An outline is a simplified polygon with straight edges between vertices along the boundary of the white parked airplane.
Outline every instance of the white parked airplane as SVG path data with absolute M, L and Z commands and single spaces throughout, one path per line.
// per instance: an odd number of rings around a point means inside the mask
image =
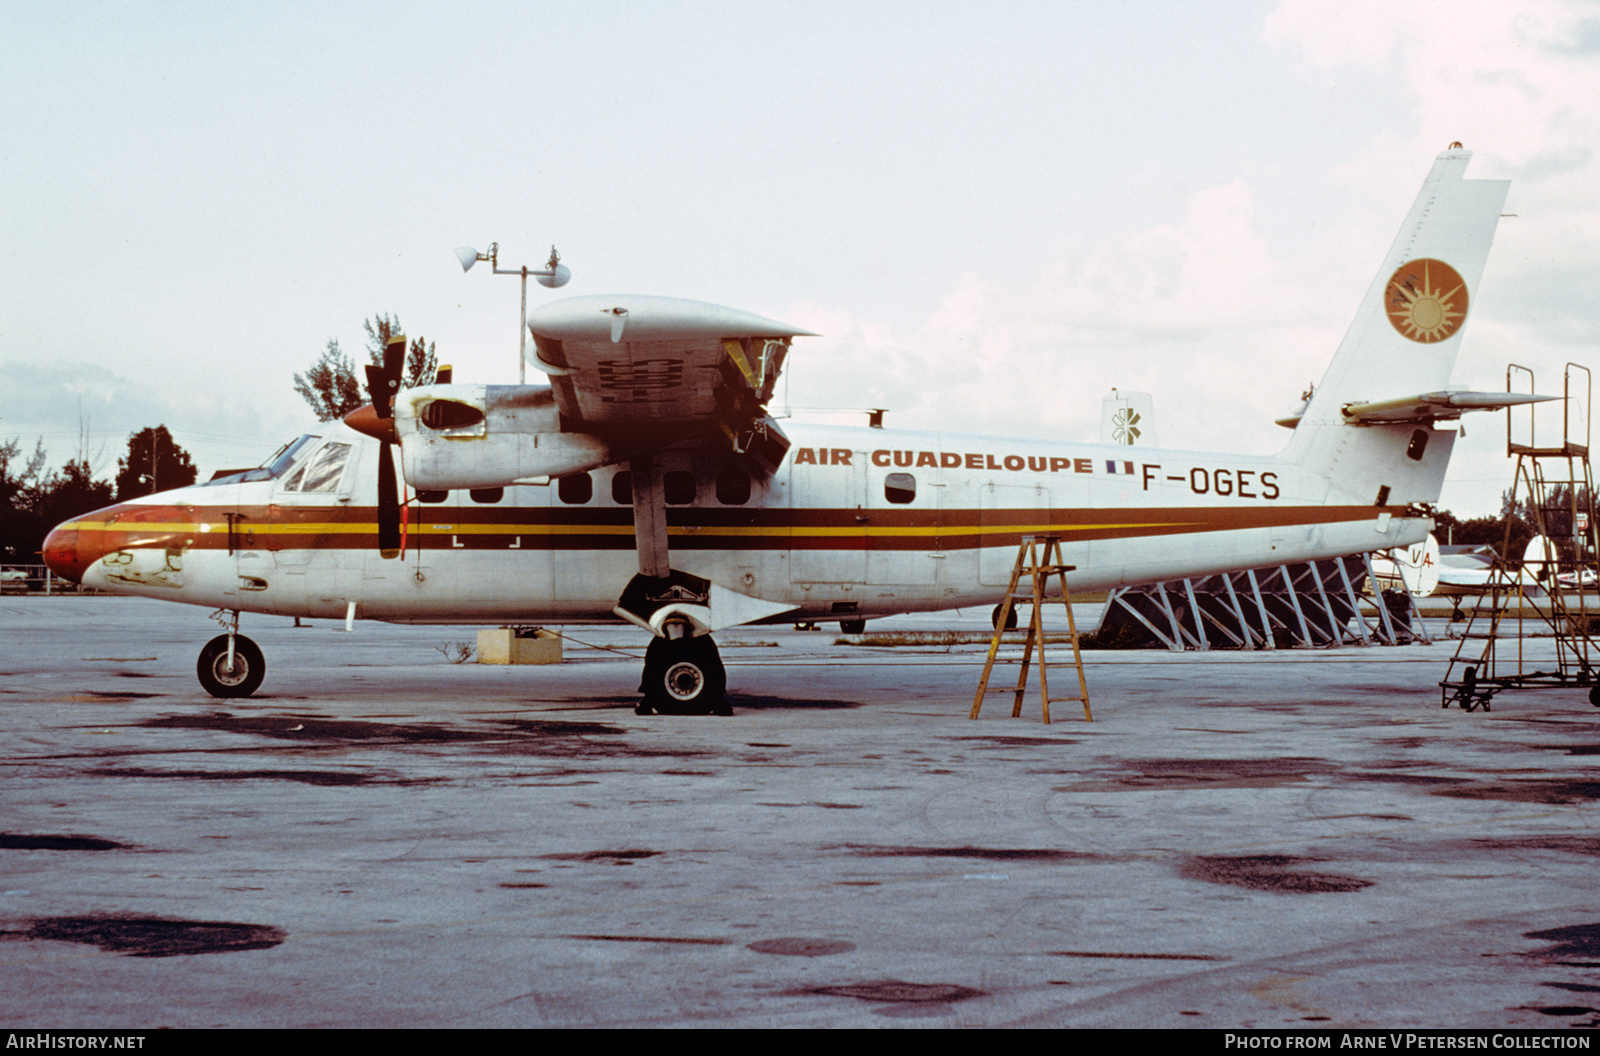
M 1513 591 L 1534 599 L 1545 597 L 1547 592 L 1542 584 L 1556 578 L 1550 573 L 1541 574 L 1547 563 L 1555 564 L 1554 549 L 1543 536 L 1535 536 L 1526 546 L 1519 566 L 1495 570 L 1495 556 L 1492 547 L 1474 547 L 1472 552 L 1443 554 L 1435 537 L 1430 533 L 1424 541 L 1410 547 L 1374 554 L 1371 567 L 1378 586 L 1385 590 L 1405 590 L 1417 598 L 1436 596 L 1453 598 L 1453 618 L 1458 618 L 1462 599 L 1498 592 Z
M 200 653 L 199 680 L 215 696 L 249 696 L 264 677 L 261 651 L 237 630 L 240 612 L 422 623 L 553 624 L 625 618 L 650 630 L 641 709 L 723 708 L 725 675 L 710 633 L 739 623 L 835 620 L 850 628 L 873 616 L 993 604 L 1006 585 L 1020 538 L 1060 536 L 1071 589 L 1099 589 L 1410 545 L 1425 539 L 1456 434 L 1440 422 L 1541 397 L 1446 388 L 1509 184 L 1462 178 L 1471 154 L 1455 145 L 1439 156 L 1286 450 L 1274 457 L 777 423 L 765 411 L 792 339 L 807 332 L 728 308 L 654 297 L 582 297 L 553 303 L 532 315 L 529 363 L 549 375 L 549 387 L 443 384 L 398 391 L 398 356 L 368 375 L 375 403 L 320 434 L 301 437 L 258 469 L 112 506 L 62 524 L 46 540 L 45 559 L 56 573 L 98 588 L 219 608 L 229 629 Z M 396 443 L 410 494 L 393 471 Z

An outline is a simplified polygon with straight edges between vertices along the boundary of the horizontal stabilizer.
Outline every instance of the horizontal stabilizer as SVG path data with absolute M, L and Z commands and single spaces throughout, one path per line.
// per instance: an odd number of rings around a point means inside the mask
M 1357 425 L 1381 425 L 1415 423 L 1457 419 L 1467 411 L 1489 411 L 1559 399 L 1559 397 L 1507 392 L 1481 392 L 1439 391 L 1402 398 L 1349 403 L 1340 409 L 1345 423 Z M 1295 415 L 1276 420 L 1276 424 L 1294 429 L 1302 416 Z

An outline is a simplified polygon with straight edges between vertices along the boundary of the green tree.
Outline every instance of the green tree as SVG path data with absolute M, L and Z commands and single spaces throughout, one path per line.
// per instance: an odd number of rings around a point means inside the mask
M 326 422 L 340 419 L 367 402 L 356 376 L 353 363 L 341 350 L 337 338 L 330 338 L 324 351 L 306 374 L 295 373 L 294 377 L 295 389 L 310 405 L 320 421 Z
M 31 562 L 37 560 L 38 540 L 42 535 L 37 504 L 46 456 L 41 442 L 37 442 L 33 453 L 27 459 L 22 458 L 20 441 L 15 438 L 0 442 L 0 560 L 8 562 Z
M 320 421 L 339 420 L 369 401 L 364 372 L 359 373 L 350 357 L 343 353 L 337 338 L 330 338 L 323 353 L 306 373 L 294 374 L 295 390 L 308 402 Z M 411 387 L 432 383 L 438 369 L 435 345 L 420 336 L 410 339 L 401 387 Z M 398 317 L 381 313 L 364 321 L 368 362 L 380 366 L 385 345 L 392 335 L 405 333 Z
M 36 443 L 33 453 L 24 460 L 20 442 L 14 438 L 0 443 L 0 561 L 11 563 L 33 563 L 38 561 L 44 537 L 54 525 L 114 502 L 112 484 L 94 480 L 90 463 L 83 457 L 69 461 L 60 471 L 45 473 L 46 453 L 40 441 Z
M 94 480 L 91 468 L 87 461 L 74 459 L 67 462 L 61 470 L 51 475 L 39 489 L 36 504 L 39 519 L 45 530 L 69 519 L 112 504 L 114 500 L 113 486 L 108 482 Z M 190 484 L 194 480 L 191 467 Z M 42 533 L 38 546 L 42 545 Z
M 139 431 L 130 437 L 128 455 L 119 460 L 116 481 L 116 497 L 118 501 L 193 484 L 197 476 L 197 471 L 188 453 L 176 444 L 165 425 Z

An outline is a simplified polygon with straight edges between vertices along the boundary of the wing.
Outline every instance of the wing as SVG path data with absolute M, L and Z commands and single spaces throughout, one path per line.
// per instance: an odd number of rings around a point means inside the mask
M 367 407 L 348 418 L 353 428 L 401 445 L 406 482 L 424 489 L 482 488 L 580 473 L 695 438 L 726 445 L 759 473 L 774 473 L 790 443 L 766 411 L 792 338 L 811 333 L 749 313 L 693 301 L 647 296 L 609 296 L 566 299 L 533 312 L 528 325 L 535 341 L 529 361 L 551 377 L 551 387 L 439 384 L 402 391 L 396 398 L 392 423 Z
M 764 415 L 792 338 L 811 332 L 738 310 L 681 299 L 640 296 L 591 296 L 558 301 L 533 313 L 528 324 L 535 346 L 533 365 L 550 376 L 557 407 L 571 427 L 599 431 L 615 426 L 669 423 L 717 423 L 739 433 Z

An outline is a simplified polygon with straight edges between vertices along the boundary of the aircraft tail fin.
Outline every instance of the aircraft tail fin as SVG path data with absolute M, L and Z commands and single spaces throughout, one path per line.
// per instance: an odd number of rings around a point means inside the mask
M 1140 391 L 1112 389 L 1102 400 L 1100 443 L 1110 445 L 1157 447 L 1152 394 Z
M 1439 155 L 1324 376 L 1299 419 L 1286 457 L 1328 481 L 1327 501 L 1400 505 L 1437 501 L 1455 433 L 1431 428 L 1434 420 L 1456 416 L 1447 411 L 1381 419 L 1362 409 L 1446 396 L 1450 377 L 1510 182 L 1463 178 L 1471 153 L 1456 144 Z

